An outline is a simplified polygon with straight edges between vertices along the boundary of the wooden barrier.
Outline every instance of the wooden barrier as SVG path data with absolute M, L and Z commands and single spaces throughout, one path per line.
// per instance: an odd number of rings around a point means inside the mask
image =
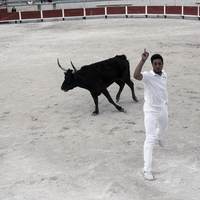
M 183 16 L 184 15 L 189 15 L 196 16 L 194 15 L 198 16 L 198 7 L 194 7 L 184 6 Z
M 128 6 L 128 10 L 127 14 L 131 15 L 132 14 L 139 14 L 137 15 L 141 14 L 145 14 L 145 6 Z
M 43 18 L 61 18 L 62 16 L 62 10 L 44 10 L 43 13 Z
M 164 6 L 147 6 L 147 15 L 153 14 L 157 15 L 161 14 L 164 15 Z
M 41 12 L 39 11 L 28 11 L 26 12 L 21 12 L 21 20 L 24 19 L 41 19 Z
M 115 15 L 119 14 L 117 15 L 121 14 L 122 15 L 123 14 L 124 16 L 125 12 L 125 7 L 107 7 L 107 15 Z
M 105 18 L 115 15 L 120 15 L 128 17 L 134 15 L 143 15 L 147 17 L 153 15 L 163 15 L 164 17 L 171 16 L 179 16 L 183 18 L 186 16 L 198 18 L 200 21 L 200 7 L 198 6 L 143 6 L 123 6 L 121 7 L 107 7 L 87 8 L 69 9 L 65 9 L 37 11 L 27 11 L 23 12 L 11 13 L 5 12 L 5 9 L 0 9 L 0 23 L 2 23 L 6 21 L 18 21 L 22 22 L 23 20 L 34 19 L 39 19 L 42 21 L 46 19 L 53 18 L 64 18 L 62 19 L 69 18 L 80 17 L 84 19 L 86 19 L 86 17 L 93 16 L 105 16 Z
M 82 17 L 84 16 L 84 9 L 80 8 L 81 9 L 64 9 L 64 17 L 79 17 L 77 16 Z
M 166 6 L 166 15 L 181 15 L 182 13 L 182 6 Z
M 0 14 L 1 18 L 0 21 L 15 21 L 20 20 L 20 18 L 19 13 L 2 13 Z
M 105 8 L 103 7 L 99 8 L 86 8 L 86 16 L 92 16 L 99 15 L 103 15 L 101 16 L 105 15 Z

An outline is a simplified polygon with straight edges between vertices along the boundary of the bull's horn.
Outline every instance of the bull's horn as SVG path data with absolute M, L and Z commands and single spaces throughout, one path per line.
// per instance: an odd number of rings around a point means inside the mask
M 74 72 L 77 72 L 77 70 L 73 64 L 72 61 L 70 61 L 72 66 L 74 70 Z
M 67 72 L 67 69 L 64 68 L 60 65 L 59 60 L 58 58 L 57 60 L 58 66 L 63 70 Z

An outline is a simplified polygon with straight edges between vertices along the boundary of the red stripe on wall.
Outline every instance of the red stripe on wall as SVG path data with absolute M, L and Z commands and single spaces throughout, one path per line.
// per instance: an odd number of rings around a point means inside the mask
M 62 17 L 62 10 L 44 10 L 43 13 L 43 18 L 51 18 L 58 17 Z
M 125 7 L 107 7 L 107 14 L 125 14 L 126 10 L 125 12 Z
M 145 6 L 128 6 L 127 10 L 128 8 L 128 14 L 145 14 Z
M 148 6 L 147 9 L 147 14 L 164 14 L 164 6 Z
M 105 8 L 86 8 L 86 14 L 87 16 L 92 15 L 105 15 Z
M 184 6 L 184 15 L 198 15 L 198 7 L 194 7 Z
M 182 14 L 182 7 L 180 6 L 166 6 L 166 14 Z
M 1 20 L 19 20 L 19 13 L 17 12 L 15 13 L 1 13 Z
M 64 16 L 67 17 L 80 16 L 84 16 L 84 12 L 82 8 L 78 9 L 65 9 L 64 12 Z
M 28 19 L 41 18 L 41 14 L 40 11 L 29 11 L 25 12 L 21 12 L 21 18 L 24 19 Z

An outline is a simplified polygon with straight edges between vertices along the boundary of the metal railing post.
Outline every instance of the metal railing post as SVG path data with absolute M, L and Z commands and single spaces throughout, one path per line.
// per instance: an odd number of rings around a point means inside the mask
M 164 6 L 164 18 L 166 18 L 166 6 Z
M 85 6 L 83 9 L 84 15 L 83 19 L 86 19 L 86 13 Z
M 146 5 L 145 7 L 145 14 L 146 18 L 148 18 L 147 7 Z
M 20 23 L 22 23 L 21 12 L 20 10 L 19 12 L 19 17 Z
M 41 16 L 41 20 L 43 23 L 43 11 L 42 10 L 40 12 Z
M 105 18 L 107 18 L 107 7 L 105 7 Z
M 64 9 L 62 9 L 62 14 L 63 22 L 65 20 L 64 13 Z
M 182 19 L 184 19 L 184 6 L 182 6 Z

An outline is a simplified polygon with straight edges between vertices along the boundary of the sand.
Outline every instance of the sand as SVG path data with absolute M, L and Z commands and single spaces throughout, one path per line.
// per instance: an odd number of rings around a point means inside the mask
M 7 200 L 139 200 L 143 199 L 154 200 L 199 200 L 200 188 L 199 182 L 200 178 L 200 125 L 199 121 L 200 115 L 200 70 L 199 66 L 200 58 L 200 32 L 198 20 L 144 18 L 72 20 L 67 21 L 36 23 L 8 24 L 0 26 L 0 61 L 1 65 L 0 78 L 0 200 Z M 153 170 L 156 180 L 151 182 L 144 180 L 142 175 L 143 161 L 143 145 L 145 138 L 143 119 L 143 87 L 142 83 L 133 79 L 132 75 L 145 47 L 151 54 L 160 53 L 164 58 L 164 68 L 168 75 L 168 82 L 167 87 L 169 98 L 169 122 L 168 131 L 164 138 L 167 145 L 163 148 L 155 143 L 153 158 Z M 119 103 L 126 111 L 126 113 L 119 112 L 102 94 L 99 99 L 100 112 L 98 116 L 90 116 L 94 109 L 94 104 L 89 92 L 80 88 L 65 93 L 59 89 L 64 79 L 63 71 L 57 66 L 56 60 L 59 58 L 64 68 L 71 68 L 70 59 L 78 69 L 84 65 L 112 57 L 118 54 L 125 54 L 129 60 L 130 64 L 131 77 L 135 85 L 135 92 L 139 102 L 134 102 L 131 97 L 130 89 L 126 86 L 123 91 Z M 114 84 L 108 88 L 114 100 L 118 89 L 118 85 Z M 144 71 L 152 69 L 149 59 L 144 66 Z

